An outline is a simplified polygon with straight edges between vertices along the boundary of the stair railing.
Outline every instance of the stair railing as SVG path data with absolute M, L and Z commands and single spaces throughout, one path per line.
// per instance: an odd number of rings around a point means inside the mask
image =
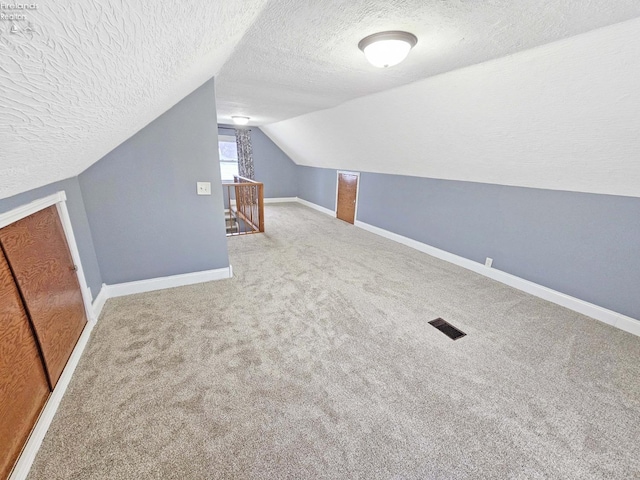
M 264 186 L 262 182 L 258 182 L 254 180 L 239 176 L 234 176 L 234 183 L 222 183 L 226 193 L 225 199 L 227 236 L 241 235 L 264 232 Z

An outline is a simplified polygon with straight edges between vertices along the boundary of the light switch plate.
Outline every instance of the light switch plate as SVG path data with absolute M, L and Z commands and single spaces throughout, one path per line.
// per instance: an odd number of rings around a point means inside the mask
M 197 182 L 197 194 L 200 195 L 211 195 L 211 182 Z

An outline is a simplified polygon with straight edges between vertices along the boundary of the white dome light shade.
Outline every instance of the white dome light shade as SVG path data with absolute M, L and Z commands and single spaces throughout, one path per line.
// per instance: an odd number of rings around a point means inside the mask
M 417 42 L 417 38 L 411 33 L 399 31 L 389 31 L 374 34 L 364 38 L 359 42 L 358 46 L 364 53 L 368 61 L 373 65 L 380 68 L 384 68 L 396 65 L 403 61 L 407 56 L 409 52 Z
M 250 119 L 249 117 L 241 116 L 233 116 L 231 117 L 235 125 L 247 125 Z

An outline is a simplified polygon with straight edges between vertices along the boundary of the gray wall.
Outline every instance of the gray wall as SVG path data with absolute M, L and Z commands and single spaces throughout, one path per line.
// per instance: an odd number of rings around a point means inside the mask
M 360 178 L 357 220 L 370 224 L 484 264 L 486 256 L 494 259 L 493 267 L 550 288 L 640 320 L 640 198 L 546 190 L 363 172 Z M 299 167 L 299 197 L 334 210 L 336 170 Z
M 220 268 L 228 266 L 227 240 L 225 235 L 222 192 L 218 162 L 217 123 L 214 84 L 213 78 L 78 176 L 94 241 L 96 254 L 104 283 L 111 284 Z M 212 183 L 212 196 L 196 196 L 196 181 L 208 181 Z
M 67 198 L 66 203 L 86 280 L 94 298 L 99 293 L 102 283 L 102 279 L 96 256 L 95 250 L 83 199 L 77 177 L 57 182 L 11 197 L 0 200 L 0 213 L 4 213 L 17 207 L 58 192 L 65 191 Z
M 257 127 L 251 127 L 251 135 L 253 152 L 255 180 L 264 183 L 264 194 L 265 198 L 295 197 L 298 191 L 297 180 L 297 167 L 295 163 Z M 218 130 L 220 135 L 234 135 L 234 127 L 229 125 L 220 125 Z
M 298 184 L 298 197 L 329 209 L 335 211 L 337 174 L 335 169 L 318 168 L 303 166 L 297 166 Z

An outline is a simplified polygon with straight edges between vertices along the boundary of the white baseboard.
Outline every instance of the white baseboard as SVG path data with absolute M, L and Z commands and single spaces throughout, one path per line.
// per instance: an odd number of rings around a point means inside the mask
M 636 320 L 631 317 L 629 317 L 619 314 L 615 314 L 619 316 L 617 321 L 614 326 L 629 333 L 633 334 L 640 337 L 640 321 Z
M 94 316 L 95 321 L 97 321 L 106 302 L 108 298 L 108 290 L 103 283 L 101 290 L 93 301 L 92 305 Z
M 26 479 L 34 460 L 62 399 L 89 339 L 92 330 L 95 324 L 94 322 L 88 321 L 57 383 L 55 388 L 48 399 L 10 476 L 9 480 L 21 480 Z
M 548 288 L 513 275 L 490 267 L 403 236 L 360 221 L 355 221 L 355 226 L 418 250 L 422 252 L 480 274 L 522 291 L 593 318 L 630 333 L 640 336 L 640 321 L 616 312 Z
M 106 302 L 110 298 L 176 287 L 216 280 L 231 278 L 233 277 L 233 270 L 231 264 L 229 267 L 218 269 L 171 276 L 110 285 L 104 284 L 92 304 L 93 313 L 95 321 L 97 321 Z
M 275 198 L 264 198 L 264 202 L 265 204 L 284 203 L 297 202 L 298 198 L 299 197 L 279 197 Z
M 106 289 L 107 298 L 111 298 L 165 289 L 230 278 L 232 277 L 232 266 L 224 268 L 176 275 L 123 283 L 108 285 L 103 285 L 101 292 Z
M 297 202 L 301 204 L 321 212 L 333 217 L 335 217 L 335 212 L 331 210 L 303 199 L 297 197 Z

